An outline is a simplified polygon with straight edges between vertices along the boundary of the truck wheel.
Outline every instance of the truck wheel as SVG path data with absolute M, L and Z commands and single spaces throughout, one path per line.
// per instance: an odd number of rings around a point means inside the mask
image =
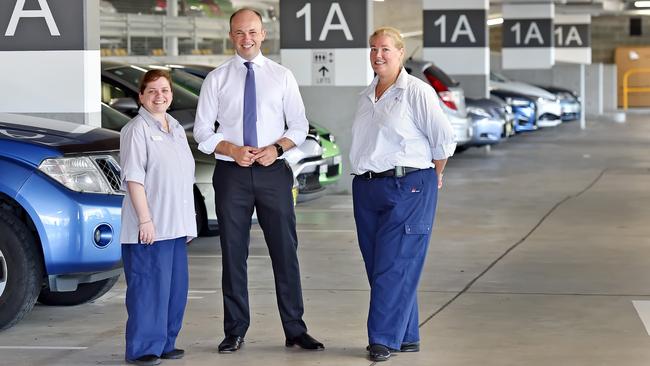
M 11 211 L 0 208 L 0 330 L 7 329 L 16 323 L 32 310 L 41 289 L 43 278 L 43 269 L 40 257 L 33 234 L 21 220 Z
M 102 296 L 112 288 L 119 278 L 119 275 L 114 277 L 91 283 L 80 283 L 75 291 L 65 292 L 51 292 L 47 287 L 42 289 L 38 297 L 38 301 L 43 305 L 58 306 L 71 306 L 78 305 L 95 300 Z

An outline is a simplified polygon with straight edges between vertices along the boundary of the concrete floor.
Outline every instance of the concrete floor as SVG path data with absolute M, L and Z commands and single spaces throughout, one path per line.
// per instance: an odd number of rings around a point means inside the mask
M 650 338 L 640 317 L 650 313 L 637 313 L 633 300 L 641 309 L 650 299 L 650 120 L 642 115 L 630 115 L 626 124 L 590 120 L 585 131 L 580 130 L 577 122 L 518 136 L 488 152 L 474 148 L 451 159 L 439 203 L 436 225 L 420 289 L 422 352 L 398 355 L 384 364 L 399 365 L 647 365 L 650 361 Z M 285 348 L 275 301 L 270 261 L 258 227 L 253 232 L 249 267 L 252 322 L 243 350 L 231 355 L 220 355 L 215 350 L 222 337 L 219 248 L 216 238 L 197 239 L 190 247 L 191 292 L 184 325 L 178 344 L 188 352 L 183 360 L 163 362 L 172 365 L 372 365 L 365 357 L 368 286 L 357 246 L 350 196 L 329 196 L 297 207 L 306 321 L 312 335 L 323 341 L 328 349 L 315 353 Z M 125 310 L 123 306 L 125 286 L 121 280 L 109 294 L 92 304 L 68 308 L 39 306 L 15 327 L 0 334 L 0 365 L 123 365 Z

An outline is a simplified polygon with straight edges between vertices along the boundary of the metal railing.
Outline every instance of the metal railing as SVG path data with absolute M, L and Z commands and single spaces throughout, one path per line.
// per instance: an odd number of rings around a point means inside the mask
M 114 50 L 117 55 L 132 55 L 135 48 L 141 49 L 139 53 L 153 54 L 166 50 L 168 37 L 176 37 L 186 46 L 183 48 L 194 54 L 208 53 L 214 51 L 213 53 L 225 52 L 228 46 L 228 40 L 229 22 L 227 18 L 198 17 L 134 14 L 102 14 L 100 18 L 100 36 L 102 49 L 109 51 Z M 272 21 L 264 24 L 267 31 L 266 45 L 274 48 L 279 47 L 279 25 L 277 21 Z M 139 42 L 138 47 L 133 44 Z
M 627 111 L 629 103 L 629 98 L 628 93 L 650 93 L 650 86 L 646 87 L 629 87 L 629 79 L 631 75 L 635 74 L 646 73 L 650 74 L 650 68 L 634 68 L 625 72 L 623 78 L 623 109 Z

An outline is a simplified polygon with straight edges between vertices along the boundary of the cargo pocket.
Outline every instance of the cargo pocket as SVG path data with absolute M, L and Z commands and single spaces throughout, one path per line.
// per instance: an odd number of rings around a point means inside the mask
M 431 224 L 407 224 L 404 225 L 404 233 L 399 254 L 400 258 L 410 259 L 422 254 L 422 252 L 425 247 L 430 236 L 431 228 Z

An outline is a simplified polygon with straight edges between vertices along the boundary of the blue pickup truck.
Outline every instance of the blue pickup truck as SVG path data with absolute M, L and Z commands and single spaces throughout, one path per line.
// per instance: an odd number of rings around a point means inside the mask
M 119 239 L 121 206 L 124 195 L 120 183 L 120 171 L 118 162 L 119 134 L 109 130 L 54 120 L 11 114 L 0 114 L 0 330 L 9 328 L 29 313 L 36 301 L 46 305 L 75 305 L 91 301 L 105 294 L 116 282 L 121 272 L 121 249 Z

